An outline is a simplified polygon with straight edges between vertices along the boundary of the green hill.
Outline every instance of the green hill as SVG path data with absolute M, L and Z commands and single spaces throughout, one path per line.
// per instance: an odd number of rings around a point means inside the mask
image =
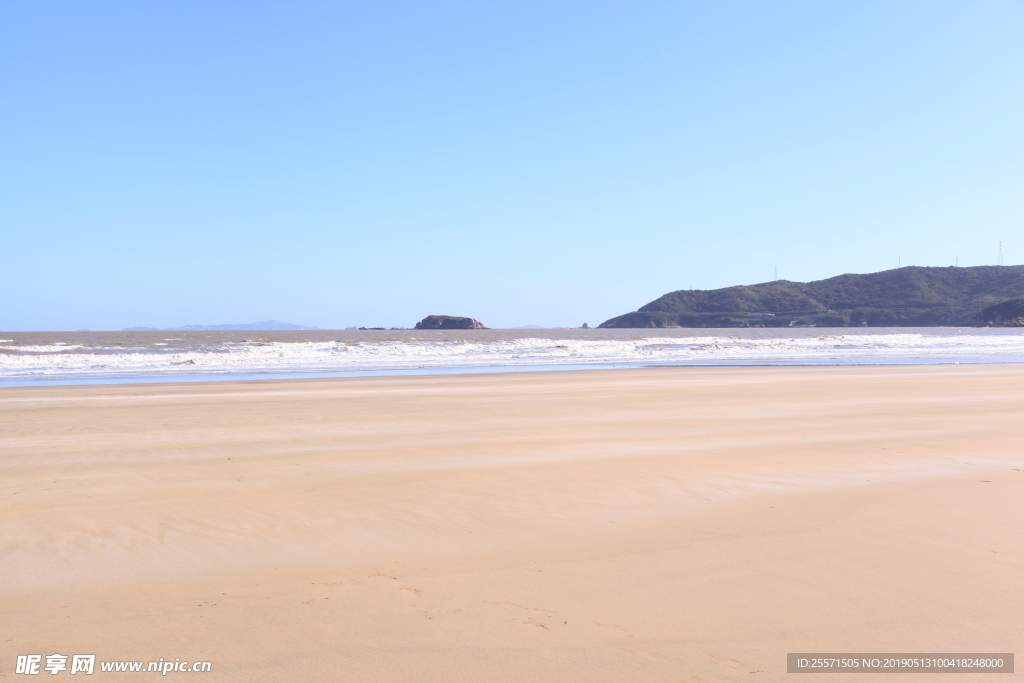
M 808 325 L 831 326 L 937 326 L 978 325 L 987 322 L 980 314 L 983 309 L 1016 297 L 1024 297 L 1024 266 L 930 267 L 908 267 L 868 274 L 847 274 L 808 283 L 778 281 L 712 290 L 680 290 L 666 294 L 634 311 L 606 321 L 599 326 L 609 328 L 704 327 L 735 327 Z

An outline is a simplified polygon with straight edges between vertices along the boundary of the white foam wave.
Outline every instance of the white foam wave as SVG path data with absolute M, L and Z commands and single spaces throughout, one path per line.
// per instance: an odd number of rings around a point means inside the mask
M 563 339 L 531 338 L 488 341 L 446 341 L 426 340 L 343 342 L 256 342 L 225 344 L 195 349 L 118 350 L 71 345 L 0 347 L 0 377 L 111 374 L 167 374 L 395 370 L 427 368 L 575 364 L 764 362 L 795 362 L 822 363 L 861 360 L 1018 360 L 1024 358 L 1024 336 L 1015 334 L 836 334 L 798 337 L 748 338 L 730 336 L 648 337 L 622 339 Z
M 55 343 L 46 345 L 29 345 L 7 346 L 0 346 L 0 353 L 60 353 L 71 349 L 82 348 L 86 345 L 78 344 Z M 0 340 L 1 341 L 13 341 L 11 340 Z

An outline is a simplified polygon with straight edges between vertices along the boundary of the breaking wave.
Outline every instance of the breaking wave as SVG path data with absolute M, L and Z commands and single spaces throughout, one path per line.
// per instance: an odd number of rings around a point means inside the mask
M 428 339 L 420 338 L 373 340 L 275 341 L 173 340 L 114 346 L 101 343 L 0 343 L 0 378 L 26 377 L 311 372 L 333 372 L 518 366 L 627 364 L 634 365 L 684 364 L 844 364 L 854 362 L 1024 362 L 1024 334 L 1008 331 L 999 334 L 966 332 L 904 333 L 794 334 L 770 337 L 728 333 L 708 336 L 639 336 L 634 329 L 629 338 L 562 338 L 558 337 Z

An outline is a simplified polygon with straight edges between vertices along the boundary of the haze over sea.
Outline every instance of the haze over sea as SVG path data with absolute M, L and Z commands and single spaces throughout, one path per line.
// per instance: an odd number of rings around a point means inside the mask
M 542 329 L 341 331 L 337 330 L 240 331 L 0 332 L 0 386 L 58 384 L 257 379 L 384 374 L 420 374 L 612 367 L 750 365 L 821 365 L 1024 362 L 1024 329 L 1014 328 L 914 328 L 654 329 Z

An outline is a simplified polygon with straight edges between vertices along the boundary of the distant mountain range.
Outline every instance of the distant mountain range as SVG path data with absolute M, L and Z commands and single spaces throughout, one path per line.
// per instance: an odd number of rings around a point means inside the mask
M 193 325 L 167 328 L 139 327 L 126 328 L 122 331 L 215 331 L 238 330 L 316 330 L 322 328 L 294 324 L 271 320 L 244 324 Z
M 600 328 L 708 327 L 773 327 L 797 325 L 838 326 L 944 326 L 979 325 L 992 321 L 981 310 L 1024 295 L 1024 266 L 928 267 L 907 267 L 867 274 L 846 274 L 823 280 L 804 283 L 781 280 L 746 286 L 736 286 L 713 290 L 679 290 L 666 294 L 634 311 L 605 321 Z

